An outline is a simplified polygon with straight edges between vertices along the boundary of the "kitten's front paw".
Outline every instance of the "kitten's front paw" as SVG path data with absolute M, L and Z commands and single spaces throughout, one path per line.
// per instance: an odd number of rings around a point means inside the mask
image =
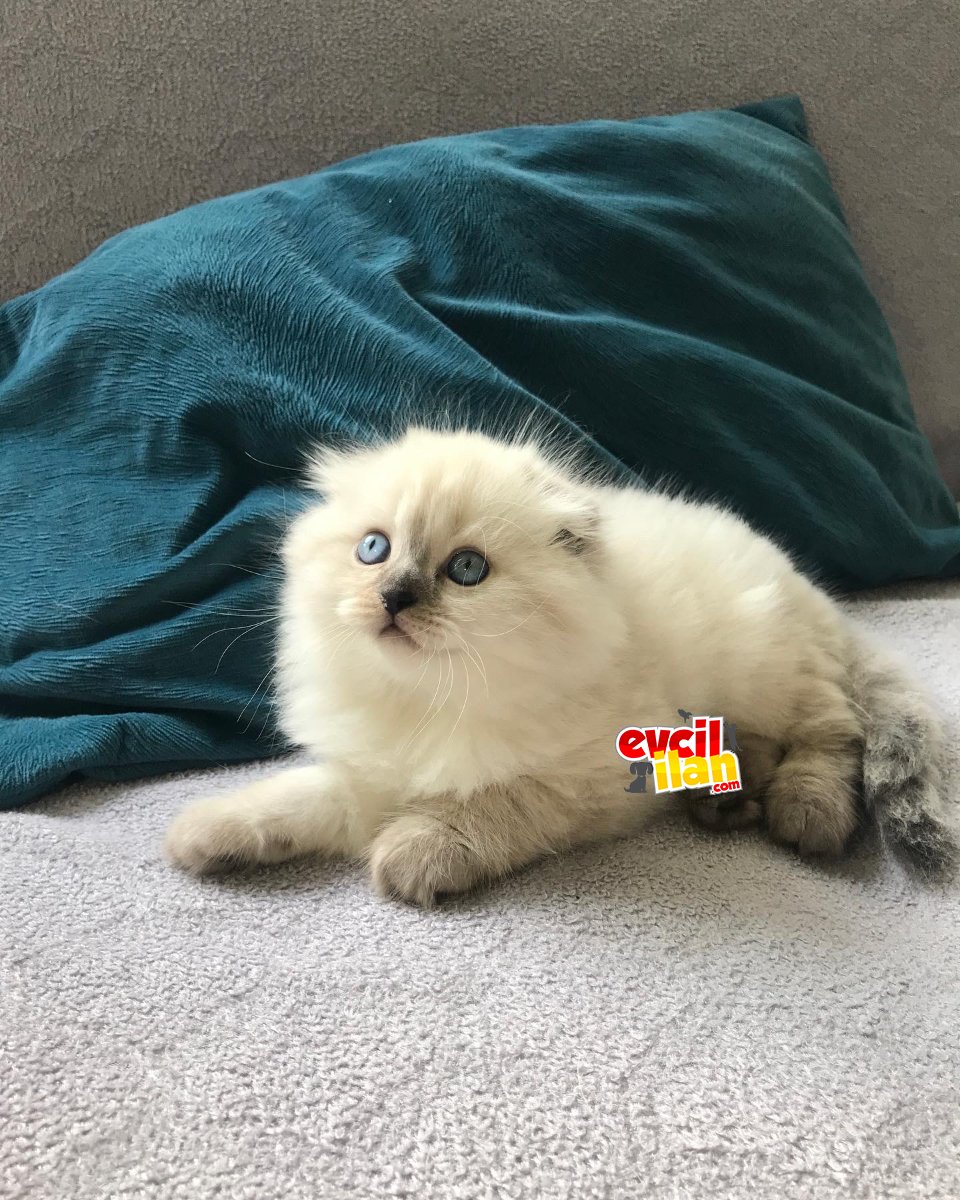
M 460 835 L 450 827 L 432 817 L 410 815 L 399 818 L 386 827 L 375 840 L 370 853 L 370 868 L 375 889 L 384 897 L 401 900 L 424 907 L 431 907 L 440 896 L 468 890 L 477 884 L 484 874 Z
M 811 855 L 817 856 L 838 857 L 842 855 L 857 825 L 856 807 L 847 797 L 829 798 L 807 798 L 793 795 L 771 794 L 766 805 L 767 826 L 774 840 L 794 848 L 804 857 Z
M 166 854 L 173 864 L 196 874 L 209 874 L 252 863 L 277 863 L 291 857 L 295 850 L 290 840 L 277 831 L 271 833 L 255 822 L 228 795 L 200 801 L 184 809 L 169 826 L 165 840 Z

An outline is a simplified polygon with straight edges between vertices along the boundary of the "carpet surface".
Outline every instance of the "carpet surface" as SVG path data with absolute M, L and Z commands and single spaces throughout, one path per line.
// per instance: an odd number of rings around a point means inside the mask
M 669 802 L 654 802 L 644 838 L 592 848 L 533 868 L 502 885 L 428 914 L 382 903 L 351 866 L 303 863 L 211 883 L 181 877 L 161 863 L 157 844 L 168 818 L 185 800 L 272 769 L 248 766 L 129 784 L 81 785 L 0 819 L 0 1198 L 40 1200 L 393 1197 L 475 1200 L 545 1197 L 632 1200 L 637 1197 L 951 1197 L 960 1193 L 960 894 L 919 891 L 865 845 L 846 866 L 808 866 L 753 835 L 717 839 L 689 828 Z M 960 585 L 922 584 L 858 596 L 852 607 L 925 675 L 953 731 L 960 727 Z

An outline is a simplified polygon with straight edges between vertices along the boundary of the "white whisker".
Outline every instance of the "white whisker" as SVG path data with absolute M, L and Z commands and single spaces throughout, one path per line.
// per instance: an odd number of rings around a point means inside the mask
M 470 687 L 469 670 L 466 660 L 462 660 L 464 665 L 465 679 L 465 692 L 464 699 L 459 714 L 444 743 L 444 747 L 448 744 L 456 731 L 462 719 L 468 703 L 470 692 Z M 451 681 L 453 676 L 451 659 Z
M 225 656 L 229 650 L 235 643 L 248 634 L 269 622 L 265 620 L 259 622 L 252 626 L 246 628 L 225 647 L 220 656 L 214 671 L 214 675 L 218 672 Z M 200 639 L 202 641 L 207 639 Z
M 509 629 L 501 632 L 493 633 L 475 633 L 474 636 L 481 637 L 501 637 L 513 632 L 524 624 L 535 615 L 547 602 L 546 599 L 539 604 L 519 622 Z

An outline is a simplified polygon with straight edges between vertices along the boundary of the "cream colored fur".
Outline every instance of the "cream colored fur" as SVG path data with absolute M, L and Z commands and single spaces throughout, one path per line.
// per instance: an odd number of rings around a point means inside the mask
M 724 717 L 737 725 L 747 792 L 729 808 L 710 797 L 691 798 L 693 815 L 717 828 L 763 818 L 773 837 L 806 853 L 839 853 L 855 828 L 863 725 L 847 685 L 857 641 L 835 603 L 797 572 L 786 555 L 729 512 L 666 495 L 590 482 L 531 443 L 511 444 L 477 434 L 412 430 L 387 445 L 327 457 L 316 464 L 316 483 L 326 499 L 297 519 L 285 541 L 279 678 L 284 730 L 317 761 L 186 809 L 170 827 L 166 846 L 174 862 L 201 873 L 234 862 L 273 862 L 311 852 L 366 860 L 379 892 L 425 905 L 579 842 L 632 832 L 644 810 L 645 797 L 625 791 L 631 778 L 615 750 L 615 734 L 626 725 L 678 725 L 678 708 Z M 462 546 L 477 549 L 490 561 L 489 577 L 475 587 L 461 587 L 443 574 L 448 556 Z M 397 615 L 394 636 L 383 636 L 387 615 L 380 595 L 399 579 L 412 584 L 421 599 Z M 358 562 L 356 544 L 373 529 L 388 534 L 393 550 L 380 566 Z

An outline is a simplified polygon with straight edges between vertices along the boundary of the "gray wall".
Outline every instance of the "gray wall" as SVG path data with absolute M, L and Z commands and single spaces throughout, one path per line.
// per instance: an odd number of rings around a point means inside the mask
M 958 0 L 577 0 L 365 0 L 328 2 L 252 0 L 0 0 L 0 298 L 28 289 L 76 261 L 110 233 L 209 196 L 316 169 L 334 159 L 388 142 L 510 123 L 640 114 L 738 102 L 796 90 L 808 104 L 815 135 L 834 173 L 872 282 L 894 328 L 919 414 L 955 490 L 960 490 L 960 36 Z

